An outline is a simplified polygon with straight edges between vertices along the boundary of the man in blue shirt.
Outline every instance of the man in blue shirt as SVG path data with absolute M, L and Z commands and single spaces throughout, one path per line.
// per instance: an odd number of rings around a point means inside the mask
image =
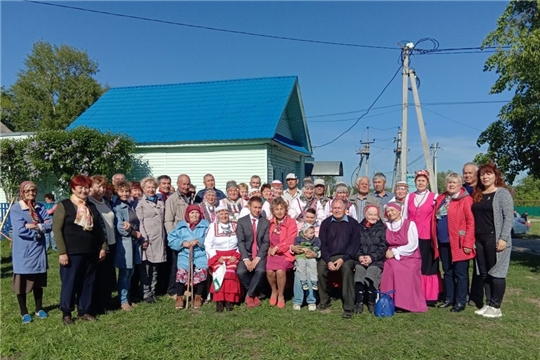
M 227 197 L 226 196 L 221 190 L 215 188 L 215 179 L 213 175 L 211 174 L 206 174 L 203 178 L 203 183 L 204 181 L 205 188 L 196 193 L 194 203 L 202 203 L 204 198 L 204 195 L 207 189 L 212 189 L 216 191 L 217 202 L 218 201 L 219 201 Z
M 377 172 L 373 177 L 373 185 L 375 192 L 372 194 L 379 199 L 383 206 L 387 204 L 393 197 L 394 199 L 395 194 L 391 192 L 387 192 L 385 188 L 386 186 L 386 177 L 383 173 Z

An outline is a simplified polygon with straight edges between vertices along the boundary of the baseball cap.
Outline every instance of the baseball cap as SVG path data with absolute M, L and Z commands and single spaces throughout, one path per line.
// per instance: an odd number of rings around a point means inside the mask
M 314 181 L 314 185 L 316 186 L 320 185 L 325 186 L 325 181 L 322 179 L 317 179 Z
M 297 179 L 297 176 L 293 173 L 289 173 L 286 177 L 286 179 Z

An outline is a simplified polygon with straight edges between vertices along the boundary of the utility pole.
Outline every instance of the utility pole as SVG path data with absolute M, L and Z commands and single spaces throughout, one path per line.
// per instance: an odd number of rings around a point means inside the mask
M 436 182 L 436 174 L 433 173 L 433 167 L 431 158 L 429 152 L 429 146 L 424 123 L 416 81 L 416 74 L 414 70 L 410 70 L 410 74 L 412 75 L 411 81 L 411 85 L 415 104 L 415 106 L 422 144 L 427 170 L 431 174 L 430 179 L 430 185 L 433 192 L 437 191 Z
M 405 181 L 407 180 L 407 167 L 408 133 L 408 91 L 409 69 L 409 58 L 410 52 L 414 48 L 414 44 L 408 42 L 402 49 L 403 70 L 402 75 L 402 124 L 401 161 L 401 179 Z
M 409 57 L 414 47 L 414 43 L 407 43 L 406 45 L 402 45 L 403 76 L 402 96 L 403 100 L 402 125 L 401 167 L 401 178 L 406 181 L 407 177 L 407 161 L 408 139 L 408 83 L 410 79 L 415 105 L 415 106 L 422 144 L 424 156 L 426 163 L 426 170 L 431 174 L 430 179 L 430 186 L 433 191 L 436 191 L 436 175 L 433 171 L 432 161 L 429 152 L 429 148 L 420 102 L 417 84 L 416 83 L 417 77 L 414 69 L 409 68 Z
M 400 128 L 398 126 L 398 132 L 397 137 L 394 141 L 396 142 L 396 148 L 394 149 L 394 153 L 396 154 L 392 180 L 392 189 L 394 189 L 397 182 L 397 177 L 402 175 L 401 174 L 401 156 L 402 132 Z M 405 181 L 407 180 L 402 178 L 399 180 L 403 180 Z
M 365 146 L 361 149 L 355 153 L 361 156 L 357 172 L 356 173 L 356 177 L 355 182 L 356 182 L 359 176 L 364 159 L 366 160 L 366 168 L 365 175 L 369 177 L 369 162 L 370 148 L 370 144 L 374 143 L 374 140 L 370 141 L 369 138 L 369 127 L 367 127 L 367 136 L 366 141 L 360 141 L 360 144 Z
M 433 149 L 433 169 L 434 173 L 433 176 L 435 181 L 434 185 L 435 187 L 436 188 L 431 190 L 434 192 L 438 189 L 437 176 L 438 171 L 437 167 L 437 163 L 438 149 L 440 149 L 439 144 L 437 141 L 436 143 L 431 146 L 431 149 Z

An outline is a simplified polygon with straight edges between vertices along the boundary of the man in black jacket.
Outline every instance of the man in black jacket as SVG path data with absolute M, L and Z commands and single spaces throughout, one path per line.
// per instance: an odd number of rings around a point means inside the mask
M 320 227 L 319 236 L 321 240 L 321 258 L 318 264 L 319 292 L 320 300 L 319 310 L 325 310 L 330 304 L 330 299 L 327 289 L 328 271 L 341 271 L 342 277 L 342 284 L 343 318 L 348 319 L 353 317 L 355 294 L 353 269 L 355 265 L 354 259 L 359 247 L 359 228 L 358 223 L 354 218 L 350 217 L 345 214 L 345 204 L 341 199 L 335 199 L 332 204 L 332 215 L 323 221 Z

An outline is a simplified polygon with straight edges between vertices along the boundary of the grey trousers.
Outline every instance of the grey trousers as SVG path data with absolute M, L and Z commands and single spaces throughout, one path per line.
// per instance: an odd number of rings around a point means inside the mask
M 373 284 L 374 288 L 378 290 L 380 285 L 382 274 L 382 270 L 377 266 L 368 266 L 367 268 L 362 265 L 356 264 L 355 268 L 355 272 L 354 279 L 355 283 L 359 282 L 368 286 L 370 282 Z
M 296 260 L 296 270 L 300 280 L 302 284 L 307 283 L 308 277 L 312 283 L 317 283 L 318 279 L 317 266 L 317 260 L 313 258 L 311 259 L 300 258 Z
M 143 297 L 147 298 L 151 297 L 155 295 L 156 285 L 157 285 L 158 269 L 159 263 L 152 263 L 148 261 L 143 261 L 140 267 L 141 271 L 140 272 L 141 281 L 143 286 Z

